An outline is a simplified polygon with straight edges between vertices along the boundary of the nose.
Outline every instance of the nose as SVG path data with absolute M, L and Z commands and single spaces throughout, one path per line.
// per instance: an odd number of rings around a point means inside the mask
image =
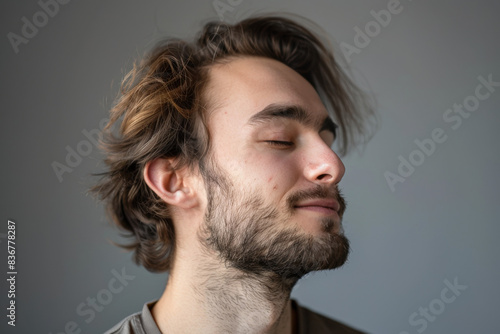
M 345 167 L 343 163 L 336 153 L 326 144 L 322 141 L 318 141 L 307 151 L 305 158 L 304 174 L 306 178 L 313 183 L 327 185 L 334 184 L 338 184 L 342 178 L 345 172 Z

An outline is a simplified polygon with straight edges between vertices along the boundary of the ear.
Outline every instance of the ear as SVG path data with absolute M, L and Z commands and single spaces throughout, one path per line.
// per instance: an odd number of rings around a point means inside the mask
M 148 186 L 162 199 L 168 204 L 181 208 L 188 209 L 196 206 L 199 202 L 193 184 L 191 184 L 189 176 L 189 168 L 185 167 L 180 169 L 174 169 L 173 159 L 160 158 L 147 162 L 144 169 L 143 176 Z

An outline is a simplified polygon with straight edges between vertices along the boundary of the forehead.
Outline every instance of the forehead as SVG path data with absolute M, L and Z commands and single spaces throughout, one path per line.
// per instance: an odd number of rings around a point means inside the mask
M 281 62 L 269 58 L 257 57 L 243 57 L 233 59 L 226 63 L 212 66 L 209 71 L 209 80 L 205 92 L 209 105 L 210 112 L 209 123 L 226 125 L 230 128 L 241 127 L 255 114 L 271 104 L 294 105 L 303 109 L 314 119 L 323 119 L 328 116 L 326 109 L 313 86 L 299 74 Z

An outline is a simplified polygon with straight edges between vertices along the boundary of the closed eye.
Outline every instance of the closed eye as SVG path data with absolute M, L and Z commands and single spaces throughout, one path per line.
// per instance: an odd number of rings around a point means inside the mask
M 283 141 L 269 140 L 265 142 L 272 146 L 280 147 L 285 148 L 293 146 L 294 144 L 293 142 Z

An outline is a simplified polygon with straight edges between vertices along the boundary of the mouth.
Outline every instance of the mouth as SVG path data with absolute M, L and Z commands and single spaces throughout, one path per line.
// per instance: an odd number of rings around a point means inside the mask
M 306 210 L 326 214 L 338 214 L 340 207 L 339 203 L 335 200 L 326 199 L 322 200 L 315 200 L 299 203 L 293 207 L 296 209 Z

